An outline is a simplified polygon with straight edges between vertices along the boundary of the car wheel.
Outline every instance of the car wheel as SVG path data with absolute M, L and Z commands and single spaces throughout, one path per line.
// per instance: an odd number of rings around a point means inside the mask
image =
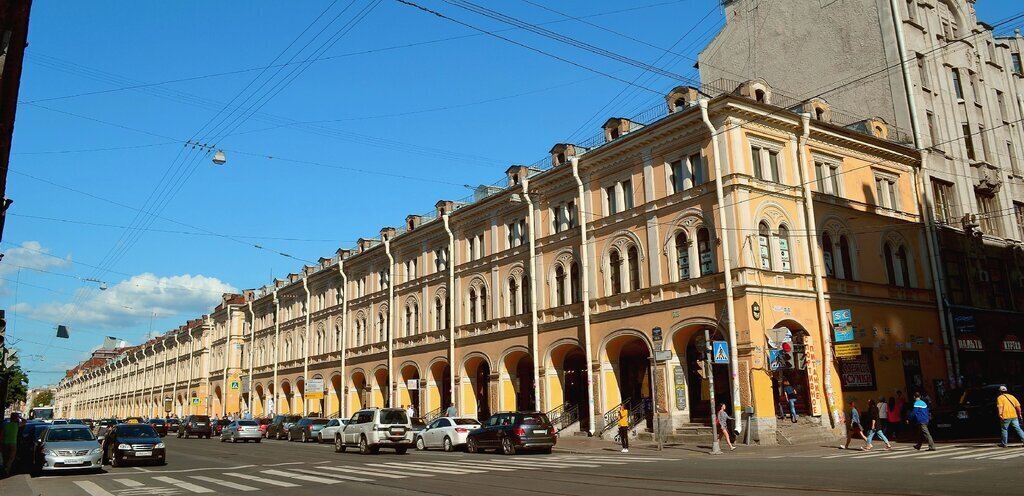
M 446 436 L 443 441 L 443 448 L 445 452 L 450 452 L 454 451 L 454 447 L 450 438 L 450 437 Z
M 293 441 L 293 437 L 291 432 L 290 430 L 287 434 L 287 441 L 291 442 Z
M 365 437 L 361 437 L 359 443 L 359 453 L 365 455 L 372 453 Z
M 226 442 L 226 440 L 222 435 L 220 438 L 220 442 Z
M 323 438 L 321 433 L 318 433 L 317 438 L 317 443 L 319 444 L 323 444 Z
M 510 437 L 506 436 L 506 437 L 502 438 L 501 444 L 501 448 L 502 454 L 507 455 L 515 455 L 516 449 Z
M 346 445 L 343 443 L 340 435 L 336 435 L 334 442 L 334 451 L 337 453 L 342 453 L 346 451 Z
M 303 443 L 307 443 L 309 439 L 308 438 L 308 434 L 305 432 L 304 431 L 301 437 L 301 442 Z
M 422 451 L 426 450 L 425 442 L 421 436 L 418 436 L 416 439 L 415 446 L 417 450 Z
M 261 438 L 257 438 L 253 441 L 256 441 L 254 442 L 258 444 L 260 443 L 262 439 Z
M 115 451 L 112 447 L 108 456 L 112 467 L 121 467 L 124 463 L 120 461 L 119 460 L 114 452 Z
M 238 438 L 236 436 L 232 435 L 231 443 L 236 443 L 238 442 Z
M 400 455 L 404 455 L 407 453 L 408 447 L 396 447 L 395 450 L 396 454 Z
M 470 437 L 467 441 L 467 453 L 478 453 L 479 447 L 478 449 L 478 444 L 476 438 Z

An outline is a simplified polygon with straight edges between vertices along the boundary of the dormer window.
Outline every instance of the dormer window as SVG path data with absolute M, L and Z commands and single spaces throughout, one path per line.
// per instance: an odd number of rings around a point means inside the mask
M 822 108 L 816 108 L 815 111 L 815 116 L 816 120 L 823 121 L 825 120 L 825 110 Z
M 761 89 L 757 89 L 756 91 L 755 89 L 755 99 L 756 101 L 761 103 L 765 103 L 765 95 L 766 95 L 765 91 Z
M 676 100 L 675 100 L 674 104 L 677 111 L 681 109 L 684 109 L 687 105 L 687 103 L 685 99 L 680 98 Z
M 612 140 L 619 138 L 621 136 L 620 132 L 618 128 L 612 128 L 610 131 L 610 136 Z
M 565 163 L 565 156 L 564 152 L 557 154 L 557 161 L 560 165 L 561 164 Z

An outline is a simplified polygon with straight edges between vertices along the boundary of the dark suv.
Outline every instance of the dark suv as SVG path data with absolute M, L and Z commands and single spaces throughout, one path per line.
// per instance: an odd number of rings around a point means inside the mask
M 513 455 L 519 450 L 535 450 L 545 453 L 551 453 L 553 447 L 558 440 L 554 428 L 545 414 L 540 412 L 506 412 L 492 415 L 480 428 L 470 432 L 467 438 L 467 451 L 471 453 L 481 452 L 487 449 L 495 449 L 506 455 Z
M 187 438 L 194 435 L 195 436 L 208 439 L 211 437 L 212 431 L 211 420 L 209 416 L 203 415 L 190 415 L 183 420 L 178 430 L 177 438 Z
M 266 439 L 285 439 L 289 430 L 295 423 L 299 421 L 302 417 L 298 415 L 276 415 L 266 429 Z
M 167 424 L 165 420 L 160 418 L 152 418 L 146 422 L 153 427 L 160 437 L 165 437 L 168 433 L 168 428 Z

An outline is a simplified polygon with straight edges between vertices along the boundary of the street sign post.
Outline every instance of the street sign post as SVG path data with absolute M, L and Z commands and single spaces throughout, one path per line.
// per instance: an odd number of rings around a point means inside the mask
M 842 309 L 838 310 L 833 310 L 831 313 L 833 324 L 837 326 L 845 324 L 848 324 L 852 322 L 852 311 L 849 309 Z
M 652 339 L 655 351 L 661 351 L 663 348 L 663 330 L 659 327 L 654 327 L 652 330 Z
M 324 398 L 324 379 L 311 379 L 305 384 L 304 399 L 311 400 L 319 400 Z
M 713 341 L 713 362 L 716 364 L 729 364 L 729 349 L 727 341 Z
M 717 455 L 722 454 L 720 447 L 718 435 L 719 429 L 714 427 L 716 415 L 715 390 L 713 368 L 710 360 L 705 360 L 706 374 L 709 384 L 708 388 L 709 394 L 710 411 L 712 416 L 713 432 L 712 448 L 711 455 Z M 713 351 L 712 340 L 711 342 L 709 330 L 705 329 L 704 333 L 705 353 L 712 356 Z

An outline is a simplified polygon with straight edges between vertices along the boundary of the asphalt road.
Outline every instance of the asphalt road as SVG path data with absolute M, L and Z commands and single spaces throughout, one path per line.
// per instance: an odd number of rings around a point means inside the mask
M 637 450 L 625 455 L 611 449 L 592 449 L 582 453 L 557 452 L 551 455 L 520 455 L 511 457 L 489 454 L 414 452 L 400 456 L 386 450 L 372 457 L 350 452 L 337 455 L 330 446 L 272 441 L 232 444 L 215 440 L 167 438 L 168 466 L 107 468 L 100 474 L 66 474 L 35 477 L 20 475 L 0 481 L 0 494 L 7 496 L 37 495 L 96 496 L 235 494 L 315 495 L 327 491 L 363 495 L 435 494 L 452 495 L 504 495 L 537 494 L 593 496 L 639 494 L 699 494 L 703 495 L 816 494 L 1022 494 L 1024 447 L 998 448 L 990 444 L 942 444 L 937 452 L 917 451 L 906 445 L 897 445 L 895 451 L 845 451 L 830 447 L 743 447 L 720 456 L 710 456 L 701 448 L 675 448 L 662 451 Z

